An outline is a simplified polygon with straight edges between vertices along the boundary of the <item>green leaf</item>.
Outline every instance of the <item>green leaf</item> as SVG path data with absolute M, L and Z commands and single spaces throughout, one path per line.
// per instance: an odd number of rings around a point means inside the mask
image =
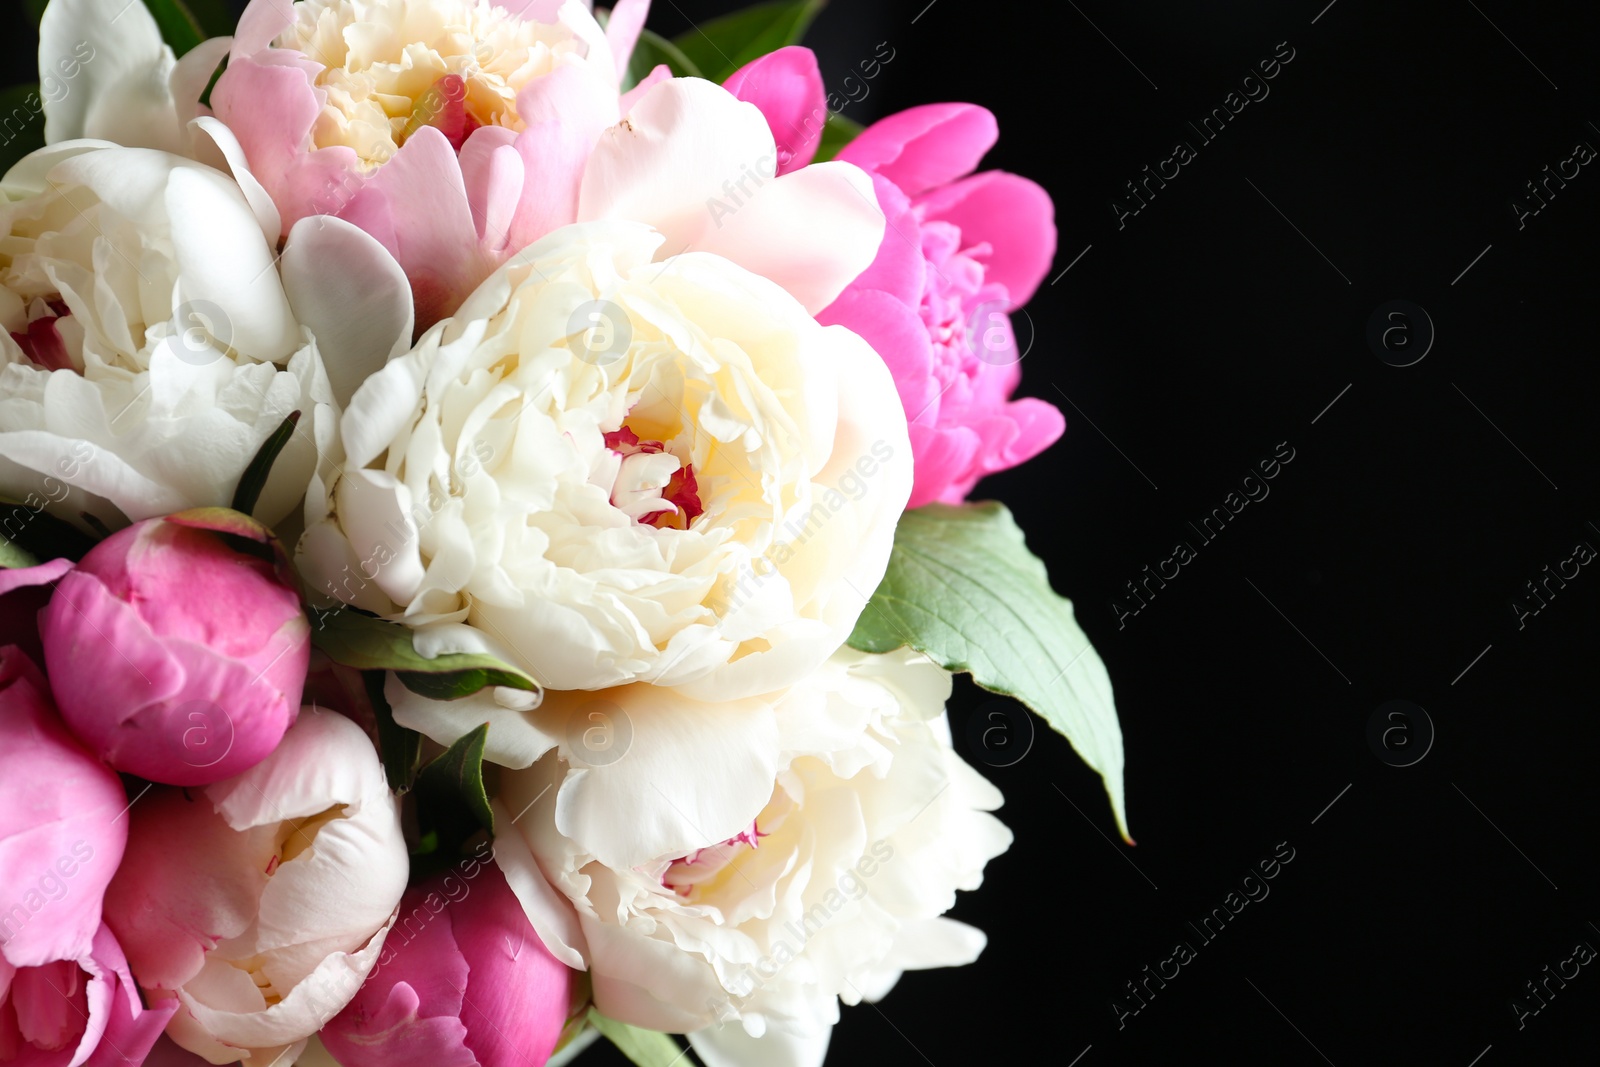
M 621 87 L 624 92 L 634 87 L 659 64 L 667 64 L 675 77 L 703 77 L 699 67 L 688 58 L 680 48 L 671 41 L 648 29 L 643 29 L 633 52 Z
M 42 111 L 42 102 L 37 84 L 19 84 L 0 91 L 0 174 L 10 170 L 22 157 L 44 145 L 44 121 Z
M 609 1040 L 637 1067 L 683 1067 L 694 1062 L 668 1034 L 643 1029 L 611 1019 L 591 1008 L 588 1021 Z
M 781 47 L 798 43 L 820 10 L 825 6 L 826 0 L 770 0 L 721 17 L 703 22 L 672 40 L 707 79 L 720 83 L 744 65 Z
M 229 56 L 225 54 L 211 74 L 206 85 L 198 98 L 201 105 L 210 108 L 210 97 L 217 83 L 226 70 L 229 62 Z
M 145 5 L 153 16 L 163 40 L 170 46 L 175 54 L 180 57 L 207 38 L 198 21 L 182 0 L 144 0 Z
M 252 513 L 259 497 L 267 482 L 274 462 L 293 434 L 301 414 L 298 410 L 290 413 L 277 428 L 263 443 L 241 476 L 231 503 L 232 509 L 247 515 Z
M 414 650 L 410 628 L 351 610 L 312 610 L 313 643 L 337 663 L 363 670 L 395 670 L 402 683 L 413 691 L 433 699 L 450 700 L 468 696 L 490 686 L 505 686 L 539 693 L 539 683 L 528 674 L 488 654 L 452 653 L 429 659 Z
M 1121 834 L 1129 841 L 1125 812 L 1122 739 L 1108 672 L 1073 617 L 1071 602 L 1053 593 L 1044 564 L 1027 550 L 1022 532 L 1004 505 L 991 502 L 958 506 L 932 504 L 906 512 L 900 520 L 887 573 L 862 614 L 847 643 L 860 651 L 883 653 L 907 645 L 930 656 L 949 671 L 970 672 L 980 687 L 1019 699 L 1067 738 L 1086 763 L 1102 775 Z
M 487 723 L 483 723 L 459 739 L 421 770 L 416 779 L 416 791 L 438 798 L 458 797 L 478 824 L 493 833 L 494 820 L 483 778 L 484 751 L 489 728 Z
M 826 119 L 819 144 L 818 150 L 813 162 L 819 163 L 833 160 L 839 152 L 859 135 L 865 127 L 839 113 L 830 113 Z
M 198 25 L 203 38 L 230 36 L 235 32 L 238 16 L 230 7 L 228 0 L 183 0 L 184 5 Z
M 19 501 L 0 497 L 0 537 L 40 561 L 66 557 L 78 561 L 98 542 L 73 525 L 42 510 L 48 501 L 31 493 L 26 501 Z
M 411 789 L 417 776 L 421 754 L 422 734 L 399 725 L 394 719 L 392 710 L 384 694 L 385 670 L 362 671 L 363 682 L 376 719 L 379 740 L 380 754 L 390 789 L 397 794 L 404 794 Z
M 40 561 L 30 553 L 4 536 L 0 536 L 0 568 L 7 569 L 29 568 L 38 565 Z

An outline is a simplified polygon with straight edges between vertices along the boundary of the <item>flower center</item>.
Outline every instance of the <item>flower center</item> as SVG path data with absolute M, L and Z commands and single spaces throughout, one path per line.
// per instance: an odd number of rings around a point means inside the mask
M 686 899 L 697 889 L 709 889 L 731 870 L 731 864 L 744 850 L 757 848 L 761 839 L 770 835 L 759 829 L 757 821 L 752 821 L 750 828 L 722 843 L 697 850 L 672 862 L 660 880 L 663 887 Z
M 279 38 L 277 45 L 304 53 L 323 67 L 314 80 L 323 94 L 323 106 L 312 132 L 316 147 L 343 145 L 354 148 L 367 172 L 385 163 L 411 134 L 427 124 L 441 129 L 456 148 L 479 126 L 499 125 L 521 132 L 523 124 L 516 110 L 516 95 L 531 81 L 552 71 L 566 54 L 584 47 L 567 26 L 542 24 L 504 10 L 488 0 L 437 0 L 433 5 L 381 0 L 358 4 L 345 0 L 308 0 L 296 4 L 297 23 Z
M 57 320 L 70 314 L 69 308 L 58 299 L 52 300 L 35 300 L 29 308 L 30 320 L 24 331 L 13 331 L 9 334 L 32 362 L 49 370 L 72 370 L 74 366 L 66 345 L 57 326 Z
M 603 436 L 606 447 L 622 458 L 610 498 L 612 504 L 640 523 L 658 528 L 686 529 L 704 510 L 692 464 L 683 462 L 660 441 L 641 441 L 633 430 L 625 426 Z

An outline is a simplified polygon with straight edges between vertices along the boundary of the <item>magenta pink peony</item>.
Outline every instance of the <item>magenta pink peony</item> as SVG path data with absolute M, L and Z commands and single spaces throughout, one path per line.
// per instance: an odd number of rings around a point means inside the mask
M 217 508 L 139 522 L 102 541 L 62 578 L 40 621 L 47 668 L 62 716 L 82 740 L 116 769 L 172 785 L 202 785 L 242 772 L 270 754 L 296 716 L 309 662 L 310 628 L 289 575 L 268 560 L 233 547 L 215 527 L 232 523 L 246 536 L 267 534 L 246 517 Z
M 820 322 L 847 326 L 868 341 L 888 363 L 909 421 L 916 476 L 909 506 L 961 502 L 983 476 L 1018 465 L 1047 448 L 1062 434 L 1066 423 L 1057 408 L 1040 399 L 1010 399 L 1020 380 L 1022 358 L 1008 317 L 1036 291 L 1055 253 L 1056 237 L 1051 199 L 1037 183 L 1003 171 L 972 172 L 999 135 L 995 117 L 983 107 L 952 103 L 911 108 L 870 126 L 838 155 L 869 173 L 888 224 L 874 263 L 818 317 Z
M 323 1043 L 343 1067 L 433 1067 L 447 1064 L 480 1067 L 538 1067 L 547 1061 L 563 1030 L 573 1005 L 575 972 L 554 958 L 541 941 L 497 865 L 490 861 L 471 879 L 458 872 L 437 876 L 407 891 L 377 968 L 342 1013 L 321 1030 Z

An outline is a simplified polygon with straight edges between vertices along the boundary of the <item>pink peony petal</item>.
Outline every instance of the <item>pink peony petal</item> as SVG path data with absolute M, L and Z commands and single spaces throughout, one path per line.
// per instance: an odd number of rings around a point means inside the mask
M 809 164 L 815 155 L 828 113 L 825 92 L 815 54 L 808 47 L 788 46 L 756 59 L 729 76 L 724 83 L 724 88 L 741 100 L 755 104 L 765 116 L 778 147 L 778 174 L 784 174 Z
M 916 209 L 923 218 L 947 222 L 960 228 L 963 248 L 970 249 L 985 243 L 989 250 L 969 253 L 985 268 L 984 282 L 1003 284 L 1010 299 L 1009 311 L 1028 302 L 1045 276 L 1055 255 L 1057 238 L 1052 201 L 1045 190 L 1033 181 L 1003 171 L 986 171 L 927 193 L 916 200 Z
M 998 138 L 998 125 L 992 113 L 978 105 L 955 103 L 925 105 L 897 113 L 871 125 L 837 156 L 888 178 L 913 197 L 971 173 Z

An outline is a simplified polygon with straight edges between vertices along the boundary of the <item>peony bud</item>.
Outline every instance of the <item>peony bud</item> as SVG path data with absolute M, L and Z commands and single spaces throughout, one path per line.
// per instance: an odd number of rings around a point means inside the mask
M 267 531 L 243 515 L 221 509 L 203 509 L 136 523 L 95 546 L 61 582 L 40 620 L 46 663 L 61 714 L 81 738 L 116 769 L 170 785 L 203 785 L 246 771 L 271 753 L 296 717 L 310 654 L 310 628 L 286 569 L 230 543 L 229 535 L 271 543 Z
M 127 799 L 116 775 L 86 752 L 58 720 L 39 670 L 15 647 L 0 648 L 0 1062 L 43 1067 L 102 1067 L 140 1061 L 165 1026 L 171 1010 L 144 1011 L 118 942 L 101 921 L 103 895 L 125 849 Z
M 122 856 L 128 836 L 127 797 L 117 776 L 83 749 L 58 718 L 38 669 L 15 647 L 0 649 L 0 956 L 12 967 L 32 967 L 87 955 L 100 924 L 102 898 Z
M 320 1033 L 323 1043 L 343 1067 L 435 1067 L 446 1063 L 481 1067 L 539 1067 L 547 1062 L 566 1024 L 577 973 L 555 959 L 544 946 L 497 864 L 469 861 L 458 870 L 433 878 L 407 892 L 378 966 L 347 1007 Z

